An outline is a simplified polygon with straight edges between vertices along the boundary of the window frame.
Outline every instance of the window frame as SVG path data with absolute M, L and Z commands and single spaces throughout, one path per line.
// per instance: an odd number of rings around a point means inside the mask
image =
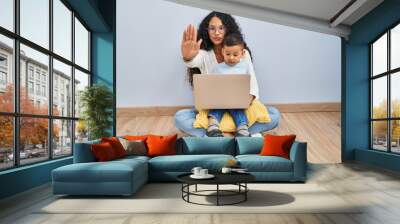
M 392 121 L 396 121 L 400 120 L 400 117 L 392 117 L 392 104 L 391 93 L 392 89 L 391 82 L 392 76 L 399 72 L 400 72 L 400 67 L 391 69 L 391 30 L 396 27 L 400 25 L 400 21 L 397 21 L 388 28 L 369 43 L 368 42 L 369 52 L 369 109 L 369 150 L 384 152 L 394 154 L 400 154 L 400 152 L 392 152 Z M 386 77 L 387 93 L 386 118 L 373 118 L 373 82 L 374 80 L 382 77 Z M 374 75 L 373 72 L 373 44 L 386 34 L 387 36 L 387 64 L 386 71 L 382 73 Z M 386 121 L 387 131 L 386 146 L 386 151 L 381 150 L 374 148 L 373 127 L 373 121 Z
M 0 58 L 1 58 L 5 59 L 0 61 L 5 61 L 5 65 L 0 64 L 0 68 L 2 68 L 7 69 L 8 65 L 8 59 L 7 55 L 5 55 L 1 53 L 0 54 Z
M 8 59 L 7 55 L 5 55 L 1 53 L 0 54 L 0 58 L 1 58 L 5 59 L 1 61 L 4 61 L 4 65 L 0 64 L 0 85 L 4 85 L 6 89 L 7 85 L 7 82 L 8 76 L 7 72 L 8 68 L 8 63 L 9 59 Z M 2 76 L 4 75 L 4 81 L 2 77 Z
M 6 72 L 0 69 L 0 85 L 6 85 L 7 83 L 7 81 L 8 77 Z
M 13 166 L 10 167 L 0 168 L 0 172 L 25 166 L 29 166 L 34 164 L 41 163 L 51 160 L 73 156 L 75 139 L 75 130 L 76 122 L 80 118 L 75 116 L 75 109 L 73 106 L 70 116 L 57 116 L 53 115 L 53 99 L 54 95 L 53 88 L 53 60 L 57 60 L 71 67 L 71 83 L 74 84 L 75 80 L 75 69 L 87 74 L 89 78 L 88 86 L 92 85 L 91 52 L 92 47 L 91 44 L 92 31 L 79 15 L 73 9 L 65 0 L 59 0 L 67 9 L 71 11 L 71 16 L 70 20 L 72 29 L 70 34 L 71 36 L 71 58 L 68 59 L 54 52 L 53 26 L 54 22 L 53 11 L 53 0 L 48 0 L 49 6 L 49 45 L 48 49 L 25 38 L 20 35 L 20 0 L 13 0 L 14 19 L 14 30 L 12 31 L 0 26 L 0 34 L 13 40 L 13 56 L 11 74 L 13 75 L 14 87 L 13 112 L 4 112 L 0 111 L 0 116 L 11 116 L 13 120 L 13 153 L 14 157 Z M 48 76 L 46 82 L 45 93 L 48 97 L 48 113 L 45 115 L 21 113 L 20 108 L 20 63 L 20 47 L 21 43 L 22 44 L 48 56 L 49 60 L 48 67 Z M 20 157 L 20 119 L 25 117 L 30 118 L 43 118 L 47 119 L 48 125 L 47 147 L 48 153 L 47 158 L 36 162 L 21 164 Z M 57 120 L 62 120 L 71 121 L 71 153 L 67 155 L 57 156 L 53 155 L 54 149 L 53 144 L 53 122 Z M 75 63 L 75 18 L 81 23 L 88 32 L 88 62 L 89 60 L 88 70 Z M 42 82 L 41 76 L 42 72 L 39 73 L 39 79 L 36 83 L 36 70 L 34 67 L 32 80 L 28 71 L 26 75 L 26 81 L 33 81 L 34 85 Z M 71 104 L 74 105 L 75 101 L 75 90 L 74 85 L 71 85 L 71 91 L 72 95 Z M 27 63 L 27 72 L 31 67 Z M 37 96 L 43 96 L 41 94 Z

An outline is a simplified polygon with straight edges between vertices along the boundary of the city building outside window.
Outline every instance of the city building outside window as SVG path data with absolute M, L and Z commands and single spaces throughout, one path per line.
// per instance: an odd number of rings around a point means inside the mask
M 36 80 L 39 81 L 40 81 L 40 70 L 37 69 L 36 72 Z
M 33 80 L 34 78 L 34 71 L 32 66 L 29 66 L 29 72 L 28 70 L 29 75 L 29 79 Z
M 46 82 L 46 75 L 48 74 L 42 73 L 42 82 Z
M 0 84 L 5 85 L 7 84 L 7 75 L 4 71 L 0 71 Z
M 40 84 L 36 84 L 36 95 L 40 95 L 41 94 L 40 89 Z
M 5 67 L 3 68 L 7 67 L 7 59 L 5 55 L 0 54 L 0 67 Z
M 7 83 L 7 56 L 3 54 L 0 54 L 0 86 L 1 84 L 0 88 L 4 90 L 3 91 L 5 90 Z
M 34 92 L 34 85 L 32 81 L 29 81 L 28 84 L 29 94 L 33 94 Z

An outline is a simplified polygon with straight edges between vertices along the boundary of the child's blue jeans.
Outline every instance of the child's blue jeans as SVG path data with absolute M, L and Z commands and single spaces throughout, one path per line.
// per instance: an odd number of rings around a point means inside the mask
M 233 119 L 235 123 L 236 127 L 238 127 L 242 125 L 248 125 L 248 121 L 244 111 L 243 109 L 211 109 L 213 110 L 209 110 L 208 114 L 209 116 L 213 116 L 219 122 L 221 121 L 222 117 L 225 112 L 229 112 Z
M 190 108 L 188 109 L 184 109 L 177 111 L 174 117 L 174 124 L 177 129 L 191 136 L 204 137 L 206 132 L 205 128 L 194 128 L 193 123 L 195 122 L 198 111 L 194 108 Z M 267 108 L 271 121 L 266 123 L 261 123 L 257 122 L 250 126 L 249 130 L 251 134 L 262 133 L 271 130 L 275 128 L 279 125 L 280 119 L 280 113 L 278 109 L 269 105 Z

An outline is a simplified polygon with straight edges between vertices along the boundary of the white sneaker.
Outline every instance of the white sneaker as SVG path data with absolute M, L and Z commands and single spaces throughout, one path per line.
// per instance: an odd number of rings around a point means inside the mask
M 251 137 L 263 137 L 261 133 L 253 133 L 255 134 L 251 134 Z

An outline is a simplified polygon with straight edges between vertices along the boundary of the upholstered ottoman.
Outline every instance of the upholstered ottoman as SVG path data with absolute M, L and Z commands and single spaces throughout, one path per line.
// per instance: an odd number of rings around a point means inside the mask
M 148 168 L 147 157 L 132 156 L 117 160 L 105 162 L 76 163 L 60 167 L 52 171 L 53 187 L 53 193 L 56 194 L 81 195 L 130 195 L 136 192 L 141 186 L 147 182 L 148 178 Z

